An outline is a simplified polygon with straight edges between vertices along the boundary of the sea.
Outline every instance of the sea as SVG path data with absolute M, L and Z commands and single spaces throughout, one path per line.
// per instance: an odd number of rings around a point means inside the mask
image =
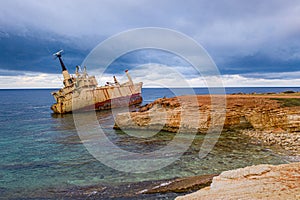
M 119 171 L 105 165 L 91 155 L 82 143 L 77 132 L 72 114 L 58 115 L 53 114 L 49 107 L 55 102 L 51 94 L 54 89 L 1 89 L 0 94 L 0 123 L 1 127 L 0 134 L 0 199 L 88 199 L 92 193 L 82 191 L 86 188 L 97 186 L 122 188 L 119 190 L 108 190 L 105 199 L 132 199 L 133 197 L 121 196 L 125 189 L 122 185 L 138 184 L 150 181 L 166 180 L 175 178 L 209 174 L 216 174 L 223 171 L 262 163 L 275 164 L 287 163 L 285 156 L 277 153 L 270 147 L 248 142 L 249 138 L 234 132 L 223 132 L 213 150 L 202 160 L 198 155 L 201 141 L 203 141 L 204 135 L 197 135 L 189 149 L 179 159 L 167 166 L 159 170 L 146 173 L 132 173 Z M 162 132 L 151 138 L 139 138 L 138 141 L 120 130 L 113 130 L 113 114 L 109 111 L 99 111 L 96 116 L 102 125 L 106 135 L 121 148 L 131 151 L 146 152 L 165 146 L 174 137 L 173 133 Z M 143 88 L 142 93 L 144 105 L 158 98 L 189 94 L 190 90 L 179 88 L 175 89 L 161 88 Z M 300 92 L 300 88 L 268 87 L 248 87 L 246 88 L 225 88 L 226 94 L 241 93 L 276 93 L 291 90 Z M 164 194 L 144 195 L 142 199 L 171 199 L 181 194 L 171 193 Z M 195 94 L 208 94 L 209 90 L 205 88 L 194 88 Z M 108 192 L 114 191 L 114 195 Z

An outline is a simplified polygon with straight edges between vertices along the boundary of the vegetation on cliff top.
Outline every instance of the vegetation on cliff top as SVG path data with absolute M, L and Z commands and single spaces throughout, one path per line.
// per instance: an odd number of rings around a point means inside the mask
M 280 102 L 282 107 L 289 107 L 300 106 L 300 98 L 271 98 L 271 100 L 276 100 Z

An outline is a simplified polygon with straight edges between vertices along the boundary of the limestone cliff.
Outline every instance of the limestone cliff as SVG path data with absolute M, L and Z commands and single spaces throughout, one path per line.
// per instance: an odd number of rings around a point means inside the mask
M 233 199 L 267 199 L 271 200 L 276 199 L 280 199 L 284 200 L 291 199 L 300 199 L 300 163 L 290 163 L 292 164 L 287 164 L 275 166 L 269 165 L 262 165 L 252 166 L 235 170 L 222 172 L 219 176 L 213 178 L 213 180 L 210 186 L 188 195 L 177 197 L 176 200 L 182 200 L 186 199 L 190 200 Z
M 196 127 L 198 132 L 206 132 L 212 123 L 211 119 L 212 114 L 216 111 L 212 109 L 211 102 L 211 97 L 207 95 L 197 96 L 185 96 L 170 98 L 161 98 L 141 108 L 136 112 L 118 114 L 115 120 L 115 128 L 130 129 L 148 129 L 161 130 L 175 132 L 180 128 L 187 131 L 191 130 Z M 273 99 L 275 96 L 257 95 L 229 95 L 225 98 L 227 103 L 226 110 L 226 117 L 224 125 L 225 129 L 239 129 L 252 127 L 256 130 L 272 130 L 280 127 L 283 131 L 292 132 L 300 131 L 300 107 L 282 107 L 279 101 Z M 287 96 L 283 96 L 282 98 L 290 98 Z M 194 98 L 198 99 L 196 101 L 192 100 Z

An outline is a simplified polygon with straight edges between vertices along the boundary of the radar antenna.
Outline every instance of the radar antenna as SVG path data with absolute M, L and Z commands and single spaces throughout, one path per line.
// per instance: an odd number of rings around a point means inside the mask
M 62 69 L 62 71 L 67 71 L 67 70 L 63 62 L 61 57 L 62 57 L 63 50 L 61 50 L 57 52 L 52 55 L 56 57 L 54 58 L 58 58 L 60 62 Z

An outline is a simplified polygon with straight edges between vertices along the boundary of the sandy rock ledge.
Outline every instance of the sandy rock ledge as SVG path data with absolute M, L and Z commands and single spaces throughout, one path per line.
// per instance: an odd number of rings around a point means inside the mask
M 270 165 L 260 165 L 247 167 L 229 171 L 222 172 L 219 176 L 213 178 L 212 184 L 208 187 L 199 190 L 199 191 L 183 196 L 177 197 L 176 200 L 207 200 L 216 199 L 214 200 L 223 199 L 265 199 L 272 200 L 276 199 L 289 200 L 293 200 L 300 199 L 300 162 L 296 163 L 285 164 L 276 166 Z

